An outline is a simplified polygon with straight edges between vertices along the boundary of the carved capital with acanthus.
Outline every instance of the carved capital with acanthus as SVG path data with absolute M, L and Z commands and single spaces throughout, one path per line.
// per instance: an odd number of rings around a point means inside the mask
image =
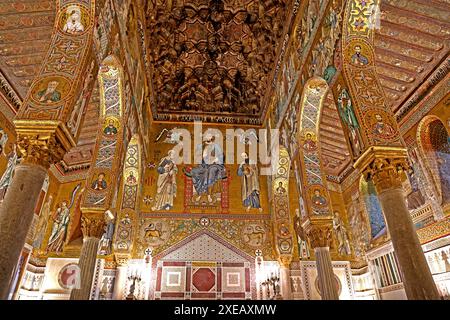
M 124 267 L 128 265 L 128 260 L 129 262 L 130 256 L 127 254 L 116 254 L 118 253 L 114 254 L 115 258 L 116 265 L 119 267 Z
M 53 134 L 44 134 L 28 135 L 18 134 L 17 139 L 17 143 L 18 149 L 21 154 L 23 158 L 24 163 L 34 164 L 39 165 L 47 169 L 51 166 L 50 165 L 59 161 L 63 158 L 64 154 L 64 150 L 58 142 Z
M 66 151 L 74 144 L 73 140 L 68 139 L 60 127 L 60 123 L 55 121 L 32 121 L 16 120 L 14 122 L 17 135 L 17 146 L 24 163 L 38 165 L 48 169 L 50 165 L 58 162 L 62 159 Z
M 384 191 L 395 188 L 401 188 L 403 182 L 406 178 L 406 173 L 409 167 L 407 160 L 407 152 L 405 148 L 395 147 L 372 147 L 367 150 L 354 165 L 356 168 L 360 169 L 366 180 L 372 180 L 376 189 L 378 194 Z
M 328 218 L 313 220 L 313 221 L 309 219 L 303 223 L 302 227 L 308 238 L 310 242 L 312 248 L 327 247 L 331 247 L 333 239 L 333 228 L 332 219 Z
M 88 238 L 91 237 L 99 239 L 101 238 L 104 232 L 105 222 L 103 216 L 89 216 L 83 215 L 81 218 L 81 227 L 83 235 L 84 238 Z

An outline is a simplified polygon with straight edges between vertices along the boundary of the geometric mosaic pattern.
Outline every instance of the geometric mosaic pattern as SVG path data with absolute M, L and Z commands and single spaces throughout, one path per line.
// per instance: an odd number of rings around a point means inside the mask
M 206 230 L 203 230 L 187 238 L 171 248 L 153 257 L 152 275 L 153 279 L 151 287 L 150 298 L 161 299 L 256 299 L 254 258 L 238 250 L 216 235 Z
M 154 297 L 156 300 L 163 299 L 183 299 L 187 300 L 202 299 L 251 299 L 250 273 L 250 262 L 237 263 L 219 262 L 191 261 L 184 262 L 178 261 L 163 261 L 159 260 L 157 264 L 156 273 L 156 279 Z

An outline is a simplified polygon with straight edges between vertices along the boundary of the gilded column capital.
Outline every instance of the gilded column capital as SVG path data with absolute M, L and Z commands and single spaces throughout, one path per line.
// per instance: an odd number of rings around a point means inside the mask
M 115 260 L 117 267 L 124 267 L 128 265 L 128 263 L 130 256 L 127 254 L 116 254 L 118 253 L 114 254 Z
M 54 134 L 19 134 L 17 136 L 17 143 L 18 149 L 22 156 L 24 163 L 39 165 L 47 169 L 53 164 L 59 161 L 63 158 L 65 151 L 57 140 Z
M 18 150 L 22 156 L 24 163 L 39 165 L 47 169 L 53 164 L 59 162 L 63 157 L 66 151 L 76 144 L 71 137 L 67 135 L 60 121 L 41 121 L 15 120 L 14 123 L 17 136 L 17 144 Z
M 366 180 L 372 180 L 378 193 L 394 188 L 400 188 L 403 182 L 406 178 L 406 173 L 409 167 L 407 159 L 407 152 L 405 148 L 399 147 L 371 147 L 355 162 L 354 166 L 360 170 Z
M 81 218 L 81 227 L 84 239 L 85 238 L 91 237 L 100 239 L 104 232 L 105 222 L 104 218 L 95 216 L 89 217 L 85 215 L 84 214 Z
M 328 219 L 323 219 L 316 221 L 312 221 L 308 219 L 302 226 L 311 244 L 312 248 L 325 247 L 331 247 L 333 239 L 332 234 L 333 230 L 332 219 L 326 218 Z

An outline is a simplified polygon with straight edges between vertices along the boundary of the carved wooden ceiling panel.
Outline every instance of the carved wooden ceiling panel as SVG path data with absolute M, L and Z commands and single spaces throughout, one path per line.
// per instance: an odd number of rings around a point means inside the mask
M 327 174 L 335 176 L 339 176 L 344 169 L 350 164 L 351 157 L 344 134 L 344 132 L 340 121 L 338 111 L 332 94 L 330 91 L 324 100 L 320 126 L 320 132 L 321 150 L 324 169 Z
M 262 99 L 268 87 L 269 75 L 274 67 L 277 50 L 282 35 L 288 0 L 183 0 L 173 1 L 157 0 L 148 3 L 147 12 L 148 45 L 153 69 L 153 85 L 155 92 L 156 104 L 153 111 L 156 120 L 191 121 L 195 118 L 213 122 L 260 123 L 262 114 Z
M 378 74 L 388 100 L 391 104 L 394 112 L 398 111 L 402 104 L 441 62 L 444 57 L 448 56 L 450 41 L 450 4 L 448 0 L 381 0 L 381 16 L 380 27 L 375 36 L 376 62 Z
M 47 49 L 50 43 L 56 12 L 56 1 L 52 0 L 0 0 L 0 71 L 20 98 L 24 98 L 33 79 L 38 72 L 42 62 L 47 52 Z

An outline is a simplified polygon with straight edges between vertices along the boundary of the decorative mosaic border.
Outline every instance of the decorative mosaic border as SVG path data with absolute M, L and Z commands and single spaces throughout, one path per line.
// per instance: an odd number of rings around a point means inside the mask
M 162 218 L 185 219 L 198 219 L 206 215 L 209 219 L 242 220 L 270 220 L 272 215 L 268 214 L 236 214 L 230 213 L 222 214 L 188 213 L 171 213 L 145 212 L 141 212 L 140 216 L 143 218 Z

